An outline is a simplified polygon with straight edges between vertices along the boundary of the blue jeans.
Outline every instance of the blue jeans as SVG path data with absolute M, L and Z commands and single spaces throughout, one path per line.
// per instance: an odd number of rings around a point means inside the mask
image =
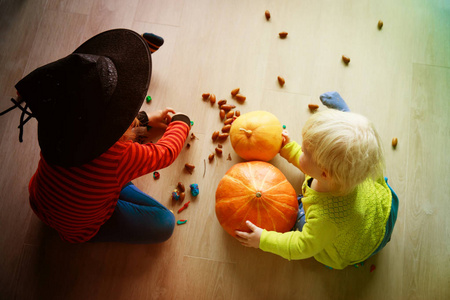
M 397 219 L 399 202 L 398 198 L 396 194 L 393 190 L 388 183 L 388 179 L 386 177 L 385 179 L 386 183 L 390 190 L 391 190 L 392 196 L 392 201 L 390 214 L 387 222 L 386 225 L 385 235 L 380 245 L 371 255 L 372 256 L 378 253 L 381 249 L 385 247 L 388 242 L 390 241 L 394 226 L 395 226 L 396 220 Z
M 139 244 L 159 243 L 168 240 L 172 235 L 175 225 L 175 218 L 174 214 L 156 200 L 139 190 L 135 185 L 130 182 L 122 188 L 116 208 L 110 218 L 101 226 L 99 231 L 89 242 L 117 242 Z
M 297 198 L 299 206 L 297 218 L 297 220 L 293 228 L 292 227 L 292 231 L 299 230 L 297 231 L 302 231 L 302 229 L 306 222 L 305 212 L 303 206 L 301 199 L 303 198 L 303 195 L 298 195 L 298 198 Z

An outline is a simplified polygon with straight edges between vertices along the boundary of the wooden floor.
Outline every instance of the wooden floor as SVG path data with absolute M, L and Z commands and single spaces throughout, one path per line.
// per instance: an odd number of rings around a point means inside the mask
M 63 242 L 34 216 L 29 206 L 27 185 L 37 166 L 39 155 L 35 119 L 25 126 L 24 143 L 18 143 L 19 110 L 0 117 L 0 299 L 315 299 L 450 299 L 450 235 L 449 212 L 450 188 L 448 174 L 450 166 L 450 5 L 448 0 L 322 0 L 126 0 L 0 0 L 0 111 L 10 106 L 9 98 L 15 95 L 14 84 L 37 67 L 67 55 L 85 40 L 104 30 L 122 27 L 142 32 L 153 32 L 165 38 L 165 45 L 153 55 L 153 74 L 149 92 L 153 99 L 150 104 L 144 103 L 143 110 L 150 111 L 168 106 L 188 114 L 195 123 L 191 131 L 197 136 L 170 167 L 161 171 L 161 178 L 156 182 L 150 174 L 136 180 L 135 184 L 175 211 L 180 207 L 169 199 L 177 181 L 200 184 L 200 195 L 176 218 L 189 220 L 185 225 L 177 226 L 173 236 L 168 242 L 158 245 L 92 244 L 73 245 Z M 273 112 L 287 128 L 294 139 L 300 142 L 301 128 L 309 114 L 308 103 L 320 104 L 319 94 L 333 90 L 338 90 L 353 111 L 366 115 L 374 122 L 384 140 L 389 181 L 400 198 L 399 215 L 391 242 L 362 268 L 349 267 L 343 271 L 329 270 L 313 259 L 290 262 L 274 255 L 242 246 L 222 229 L 216 219 L 214 209 L 216 186 L 226 171 L 239 160 L 228 141 L 224 145 L 224 156 L 209 164 L 207 158 L 216 146 L 210 141 L 212 132 L 221 128 L 217 108 L 201 100 L 201 94 L 208 92 L 237 105 L 242 113 L 260 109 Z M 302 174 L 277 156 L 272 162 L 284 172 L 296 189 L 300 190 Z M 237 86 L 247 98 L 244 105 L 230 98 L 230 91 Z M 187 161 L 197 166 L 192 176 L 182 170 Z M 352 59 L 348 67 L 340 61 L 343 53 Z M 282 89 L 276 80 L 280 74 L 287 80 Z M 398 137 L 398 146 L 394 151 L 390 144 L 393 137 Z M 263 15 L 267 8 L 273 17 L 268 22 Z M 278 37 L 280 31 L 289 32 L 286 40 Z M 381 31 L 376 27 L 380 18 L 385 23 Z

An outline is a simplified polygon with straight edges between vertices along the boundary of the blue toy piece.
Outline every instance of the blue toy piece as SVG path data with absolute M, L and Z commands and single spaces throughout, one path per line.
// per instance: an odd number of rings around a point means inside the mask
M 191 195 L 195 197 L 199 194 L 199 189 L 198 184 L 194 184 L 196 183 L 190 185 L 191 192 Z
M 180 195 L 175 191 L 173 192 L 172 193 L 172 199 L 178 201 L 180 199 Z

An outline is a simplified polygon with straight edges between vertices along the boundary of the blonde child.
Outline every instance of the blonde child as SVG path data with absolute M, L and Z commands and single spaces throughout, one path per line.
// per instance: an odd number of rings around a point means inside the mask
M 315 114 L 308 119 L 302 131 L 303 143 L 300 145 L 290 139 L 287 132 L 283 132 L 283 143 L 280 155 L 300 169 L 306 175 L 302 188 L 302 194 L 299 198 L 300 206 L 298 219 L 293 231 L 282 233 L 264 230 L 247 221 L 251 233 L 237 232 L 237 239 L 245 246 L 258 248 L 281 256 L 290 260 L 313 258 L 331 268 L 342 269 L 349 265 L 355 265 L 364 261 L 382 249 L 390 239 L 397 215 L 398 199 L 383 177 L 384 160 L 380 138 L 372 124 L 367 118 L 357 114 L 330 109 Z

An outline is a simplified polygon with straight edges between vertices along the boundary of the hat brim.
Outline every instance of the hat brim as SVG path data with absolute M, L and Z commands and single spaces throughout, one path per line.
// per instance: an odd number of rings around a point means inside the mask
M 53 146 L 41 145 L 42 154 L 48 161 L 66 167 L 82 165 L 96 158 L 109 149 L 123 134 L 127 130 L 137 114 L 145 98 L 150 83 L 152 66 L 150 51 L 144 39 L 136 32 L 126 29 L 114 29 L 99 34 L 89 39 L 74 51 L 74 53 L 90 54 L 107 57 L 112 60 L 116 68 L 118 78 L 117 85 L 111 99 L 98 113 L 98 119 L 92 122 L 91 130 L 84 132 L 78 136 L 73 136 L 71 143 L 77 148 L 65 154 L 56 153 Z M 48 140 L 48 128 L 42 128 L 38 127 L 38 134 L 39 140 Z

